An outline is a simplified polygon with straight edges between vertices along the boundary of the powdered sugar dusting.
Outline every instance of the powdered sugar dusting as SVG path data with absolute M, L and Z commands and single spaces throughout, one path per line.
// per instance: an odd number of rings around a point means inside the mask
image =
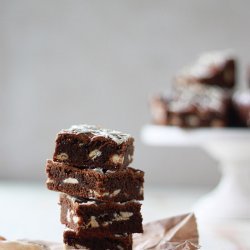
M 224 51 L 213 51 L 202 54 L 194 64 L 188 67 L 184 68 L 182 72 L 181 71 L 181 76 L 189 75 L 190 76 L 195 78 L 204 77 L 208 77 L 212 75 L 210 74 L 213 74 L 215 68 L 220 68 L 224 66 L 227 61 L 232 59 L 234 58 L 233 53 L 231 50 L 226 50 Z
M 66 132 L 80 134 L 89 133 L 93 135 L 92 139 L 98 137 L 100 137 L 109 138 L 115 142 L 119 145 L 126 141 L 130 138 L 132 138 L 131 135 L 124 133 L 123 133 L 119 131 L 102 128 L 94 125 L 80 124 L 82 125 L 74 125 L 69 128 L 70 129 L 65 129 L 60 132 L 64 133 Z
M 190 106 L 194 106 L 201 109 L 205 109 L 220 110 L 223 105 L 222 105 L 225 100 L 225 93 L 221 88 L 217 87 L 204 86 L 204 85 L 193 83 L 194 84 L 189 84 L 187 88 L 184 87 L 186 86 L 177 87 L 176 90 L 175 95 L 173 99 L 169 104 L 169 110 L 176 112 L 182 111 L 186 109 L 190 108 Z

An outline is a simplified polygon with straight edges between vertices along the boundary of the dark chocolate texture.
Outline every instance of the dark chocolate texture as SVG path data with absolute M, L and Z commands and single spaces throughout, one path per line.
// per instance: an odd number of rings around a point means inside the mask
M 80 249 L 101 250 L 132 250 L 132 235 L 130 234 L 118 235 L 120 234 L 106 234 L 100 233 L 98 234 L 86 233 L 82 235 L 78 235 L 76 232 L 69 230 L 65 230 L 64 233 L 64 238 L 65 250 L 74 249 Z
M 87 232 L 91 232 L 95 233 L 99 232 L 116 234 L 119 233 L 143 233 L 142 224 L 142 217 L 140 212 L 141 204 L 136 201 L 130 201 L 122 203 L 118 202 L 103 202 L 92 200 L 83 199 L 75 197 L 70 196 L 65 194 L 60 194 L 61 216 L 61 223 L 66 225 L 69 228 L 80 234 Z
M 54 161 L 62 162 L 82 168 L 95 168 L 99 167 L 112 170 L 115 170 L 123 168 L 129 165 L 133 161 L 134 144 L 133 146 L 134 138 L 127 134 L 117 131 L 105 129 L 90 125 L 77 125 L 59 132 L 56 139 L 56 145 L 54 155 L 53 157 Z
M 55 162 L 51 160 L 47 160 L 46 171 L 48 176 L 47 185 L 48 189 L 65 193 L 74 196 L 85 198 L 107 201 L 115 201 L 119 202 L 133 200 L 143 200 L 143 193 L 144 171 L 138 170 L 128 167 L 118 171 L 104 171 L 100 168 L 94 169 L 79 169 L 59 162 Z

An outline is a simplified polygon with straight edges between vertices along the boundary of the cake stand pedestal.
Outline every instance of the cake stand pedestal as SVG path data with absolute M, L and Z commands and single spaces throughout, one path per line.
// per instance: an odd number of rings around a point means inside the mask
M 147 125 L 142 128 L 141 136 L 144 143 L 153 146 L 196 146 L 201 147 L 212 157 L 218 161 L 222 174 L 221 180 L 215 189 L 204 197 L 202 197 L 194 207 L 194 211 L 199 219 L 217 218 L 220 219 L 226 218 L 231 219 L 250 218 L 250 129 L 226 128 L 210 128 L 188 129 L 184 129 L 173 127 L 151 125 Z

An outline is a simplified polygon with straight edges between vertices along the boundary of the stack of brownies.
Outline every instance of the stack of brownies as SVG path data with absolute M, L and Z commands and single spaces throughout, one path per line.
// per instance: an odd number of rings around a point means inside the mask
M 46 171 L 48 176 L 47 183 L 48 189 L 61 192 L 60 196 L 61 214 L 61 223 L 67 225 L 64 234 L 64 239 L 65 249 L 123 250 L 127 250 L 132 249 L 132 233 L 142 233 L 142 226 L 141 205 L 137 200 L 143 200 L 143 194 L 144 172 L 127 166 L 132 162 L 134 149 L 133 143 L 134 139 L 128 134 L 122 133 L 118 131 L 110 130 L 88 125 L 79 125 L 60 131 L 57 136 L 56 145 L 53 160 L 47 160 Z
M 157 95 L 152 98 L 150 104 L 153 120 L 155 124 L 164 125 L 176 126 L 188 128 L 205 127 L 221 127 L 230 126 L 232 122 L 231 112 L 232 104 L 232 94 L 236 81 L 236 61 L 233 55 L 228 51 L 223 51 L 219 52 L 212 52 L 204 54 L 193 64 L 180 72 L 175 79 L 171 93 Z

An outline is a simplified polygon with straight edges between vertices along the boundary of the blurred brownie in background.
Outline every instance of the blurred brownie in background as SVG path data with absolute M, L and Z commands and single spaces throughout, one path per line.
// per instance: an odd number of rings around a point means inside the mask
M 160 125 L 168 125 L 188 128 L 203 127 L 223 127 L 228 125 L 228 115 L 230 107 L 230 94 L 221 88 L 204 85 L 197 83 L 190 84 L 186 84 L 176 85 L 172 93 L 169 95 L 156 96 L 151 99 L 150 104 L 151 111 L 154 123 Z
M 215 86 L 218 86 L 224 88 L 229 88 L 229 89 L 234 87 L 236 83 L 236 60 L 230 51 L 213 51 L 215 52 L 210 52 L 202 54 L 195 63 L 185 68 L 177 75 L 176 80 L 176 84 L 187 83 L 193 83 L 193 82 Z

